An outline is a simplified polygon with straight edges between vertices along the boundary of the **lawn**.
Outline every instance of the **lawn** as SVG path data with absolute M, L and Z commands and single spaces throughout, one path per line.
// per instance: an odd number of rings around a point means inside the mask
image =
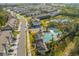
M 20 33 L 21 32 L 14 30 L 16 31 L 12 31 L 12 32 L 14 36 L 14 37 L 18 36 L 16 35 Z
M 41 25 L 44 27 L 48 26 L 49 21 L 47 20 L 49 19 L 43 19 L 45 20 L 41 20 Z

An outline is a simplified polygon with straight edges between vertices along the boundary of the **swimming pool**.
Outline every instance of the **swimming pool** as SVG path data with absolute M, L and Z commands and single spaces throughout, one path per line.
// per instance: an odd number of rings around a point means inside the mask
M 44 42 L 48 42 L 48 41 L 52 40 L 53 36 L 51 33 L 45 33 L 44 38 L 43 36 Z

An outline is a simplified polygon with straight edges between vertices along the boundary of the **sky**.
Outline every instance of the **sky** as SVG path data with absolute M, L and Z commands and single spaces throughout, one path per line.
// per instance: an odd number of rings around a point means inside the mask
M 0 0 L 0 3 L 79 3 L 79 0 Z

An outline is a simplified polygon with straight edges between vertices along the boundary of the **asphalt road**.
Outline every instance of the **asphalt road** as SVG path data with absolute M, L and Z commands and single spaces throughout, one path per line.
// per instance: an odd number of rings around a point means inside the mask
M 26 52 L 28 56 L 31 56 L 31 48 L 29 35 L 28 25 L 28 21 L 23 17 L 22 16 L 20 17 L 21 16 L 17 17 L 20 18 L 20 29 L 19 27 L 20 31 L 19 43 L 17 53 L 18 56 L 22 56 L 26 55 Z M 21 20 L 21 18 L 22 18 L 22 19 Z
M 20 23 L 21 21 L 20 28 L 20 35 L 18 40 L 19 40 L 18 48 L 17 51 L 17 55 L 20 56 L 25 56 L 26 54 L 26 35 L 25 28 L 26 24 L 25 26 L 25 20 L 22 20 L 21 18 Z

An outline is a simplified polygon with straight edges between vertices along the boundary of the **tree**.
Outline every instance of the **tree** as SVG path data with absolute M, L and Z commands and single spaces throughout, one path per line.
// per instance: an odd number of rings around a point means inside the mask
M 0 28 L 5 25 L 8 20 L 8 17 L 7 14 L 8 16 L 7 12 L 6 12 L 1 9 L 0 10 Z

